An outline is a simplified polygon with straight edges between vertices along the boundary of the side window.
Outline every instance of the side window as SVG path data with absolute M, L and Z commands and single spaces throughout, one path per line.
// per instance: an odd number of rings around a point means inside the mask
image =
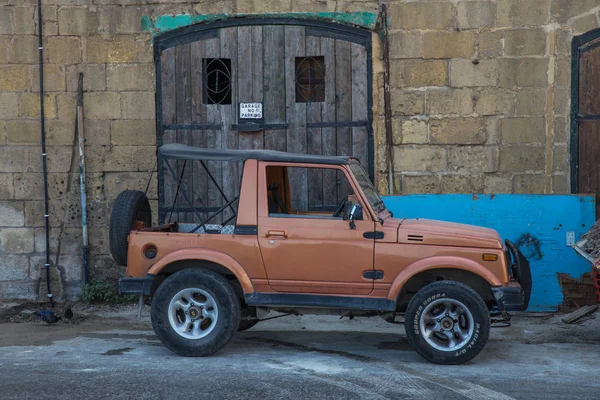
M 304 218 L 327 219 L 343 219 L 343 208 L 346 201 L 351 201 L 354 205 L 358 202 L 357 198 L 343 171 L 335 168 L 312 168 L 285 166 L 267 166 L 267 194 L 269 216 L 279 218 Z

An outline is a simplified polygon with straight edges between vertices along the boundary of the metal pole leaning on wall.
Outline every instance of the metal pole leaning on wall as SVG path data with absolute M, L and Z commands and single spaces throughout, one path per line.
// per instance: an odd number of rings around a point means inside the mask
M 45 262 L 47 285 L 47 293 L 51 306 L 54 307 L 54 301 L 51 289 L 50 257 L 49 224 L 49 211 L 48 188 L 47 161 L 45 127 L 44 97 L 43 74 L 43 42 L 42 9 L 41 0 L 38 0 L 38 42 L 39 64 L 39 78 L 40 110 L 40 116 L 42 157 L 44 190 L 44 207 L 45 233 Z
M 80 194 L 82 223 L 83 257 L 83 270 L 84 284 L 89 284 L 88 254 L 88 240 L 87 217 L 86 179 L 85 176 L 85 158 L 84 145 L 85 143 L 84 128 L 83 95 L 83 74 L 80 72 L 78 82 L 77 116 L 78 147 L 79 153 Z
M 385 4 L 381 4 L 380 9 L 381 30 L 380 35 L 382 40 L 384 65 L 384 111 L 386 138 L 386 150 L 388 169 L 388 180 L 389 194 L 393 194 L 394 190 L 393 179 L 393 137 L 391 115 L 390 73 L 389 42 L 388 31 L 387 8 Z

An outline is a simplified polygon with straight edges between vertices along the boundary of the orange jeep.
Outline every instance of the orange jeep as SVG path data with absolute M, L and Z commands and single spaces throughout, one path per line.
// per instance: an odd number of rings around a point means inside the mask
M 510 241 L 504 246 L 497 232 L 486 228 L 420 219 L 396 219 L 387 209 L 358 160 L 351 157 L 296 154 L 263 150 L 222 150 L 198 148 L 177 144 L 168 144 L 159 148 L 158 155 L 179 186 L 184 185 L 174 166 L 184 160 L 201 163 L 213 184 L 218 183 L 207 164 L 224 161 L 243 163 L 238 197 L 230 198 L 219 188 L 225 202 L 211 215 L 193 211 L 190 222 L 174 222 L 152 227 L 149 202 L 143 192 L 126 190 L 119 195 L 112 209 L 110 237 L 111 252 L 116 262 L 127 266 L 127 276 L 119 281 L 119 293 L 152 296 L 151 318 L 154 330 L 164 345 L 175 353 L 185 356 L 206 356 L 221 350 L 236 332 L 248 329 L 264 319 L 270 311 L 296 315 L 328 313 L 344 316 L 380 316 L 391 322 L 403 316 L 407 338 L 418 354 L 433 363 L 460 364 L 472 359 L 482 350 L 489 336 L 491 314 L 503 315 L 505 322 L 509 317 L 508 311 L 526 310 L 531 292 L 531 277 L 528 262 Z M 320 176 L 324 189 L 317 196 L 331 198 L 318 200 L 330 207 L 306 207 L 306 176 Z M 196 199 L 178 187 L 176 196 L 183 196 L 192 210 L 197 206 Z M 227 210 L 230 217 L 216 217 Z M 340 203 L 331 205 L 332 199 L 341 199 Z

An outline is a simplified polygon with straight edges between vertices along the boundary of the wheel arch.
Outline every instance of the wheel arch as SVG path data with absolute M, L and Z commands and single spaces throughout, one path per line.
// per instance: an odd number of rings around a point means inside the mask
M 157 279 L 152 289 L 153 293 L 166 277 L 173 273 L 189 268 L 199 268 L 211 270 L 224 276 L 229 280 L 237 294 L 241 297 L 245 294 L 254 292 L 252 281 L 242 266 L 232 257 L 224 253 L 209 249 L 202 249 L 194 248 L 192 249 L 181 249 L 170 253 L 158 261 L 148 270 L 148 274 L 156 275 Z
M 394 280 L 388 293 L 388 300 L 396 300 L 398 309 L 402 308 L 419 289 L 430 283 L 441 280 L 454 280 L 465 284 L 473 288 L 486 301 L 494 299 L 490 288 L 493 286 L 501 286 L 503 283 L 491 272 L 478 263 L 474 261 L 457 257 L 433 257 L 420 260 L 412 264 L 403 270 Z

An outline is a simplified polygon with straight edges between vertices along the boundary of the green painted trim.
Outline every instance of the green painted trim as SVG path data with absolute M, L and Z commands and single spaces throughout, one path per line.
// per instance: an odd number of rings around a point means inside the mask
M 303 19 L 320 20 L 340 23 L 342 24 L 361 27 L 374 30 L 377 23 L 377 14 L 370 12 L 362 11 L 364 12 L 353 12 L 349 13 L 335 12 L 297 13 L 274 13 L 252 14 L 213 14 L 193 15 L 189 14 L 171 15 L 163 15 L 155 17 L 143 16 L 141 22 L 141 26 L 142 30 L 151 32 L 153 36 L 195 24 L 204 23 L 233 18 L 258 17 L 274 17 Z

